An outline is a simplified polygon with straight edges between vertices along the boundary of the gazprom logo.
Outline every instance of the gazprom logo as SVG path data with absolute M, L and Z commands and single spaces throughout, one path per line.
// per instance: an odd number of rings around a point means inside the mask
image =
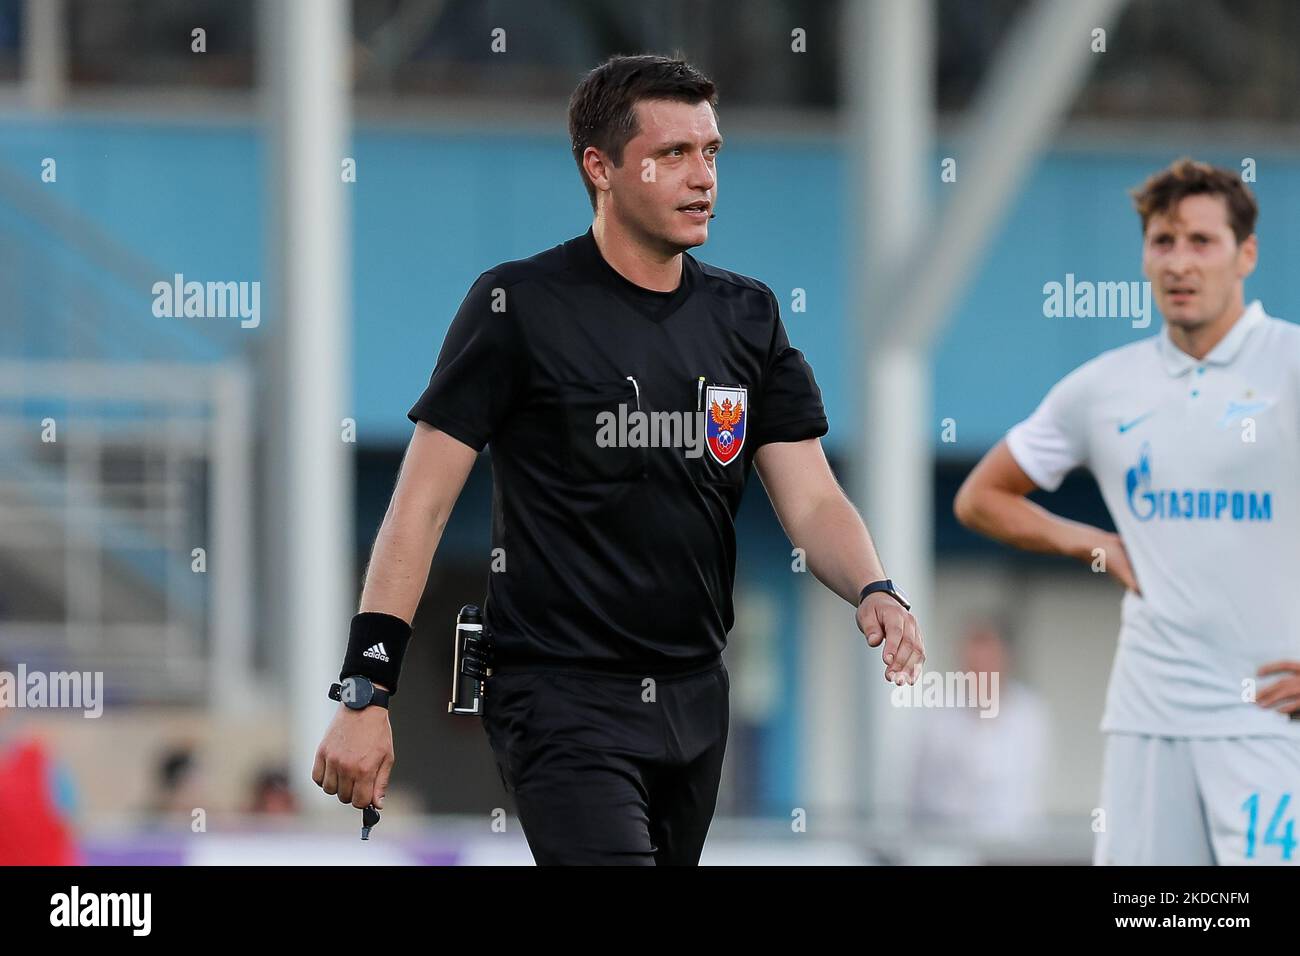
M 1152 483 L 1149 442 L 1140 447 L 1138 464 L 1127 471 L 1125 480 L 1127 501 L 1131 512 L 1139 521 L 1157 520 L 1197 520 L 1272 521 L 1271 492 L 1245 491 L 1226 489 L 1153 489 Z

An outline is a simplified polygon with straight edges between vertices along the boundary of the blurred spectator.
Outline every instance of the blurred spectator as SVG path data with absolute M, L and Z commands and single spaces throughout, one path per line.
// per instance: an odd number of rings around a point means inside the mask
M 149 823 L 164 826 L 176 826 L 183 825 L 188 828 L 193 818 L 193 811 L 204 804 L 201 798 L 202 784 L 194 747 L 186 742 L 169 747 L 162 752 L 158 760 L 155 779 L 155 791 L 149 803 Z
M 995 709 L 972 706 L 948 706 L 925 712 L 915 769 L 912 807 L 917 823 L 964 831 L 975 837 L 1012 839 L 1026 835 L 1040 822 L 1043 814 L 1043 775 L 1050 737 L 1047 709 L 1037 694 L 1011 676 L 1011 653 L 998 625 L 982 622 L 967 629 L 958 651 L 961 672 L 978 675 L 979 687 L 996 688 Z
M 74 865 L 80 862 L 72 825 L 76 810 L 75 784 L 69 771 L 50 751 L 47 745 L 35 735 L 24 731 L 17 712 L 0 701 L 0 865 Z M 0 661 L 0 671 L 12 681 L 13 669 Z
M 299 809 L 297 800 L 290 786 L 287 773 L 281 768 L 263 768 L 255 780 L 248 808 L 249 814 L 266 815 L 295 815 Z

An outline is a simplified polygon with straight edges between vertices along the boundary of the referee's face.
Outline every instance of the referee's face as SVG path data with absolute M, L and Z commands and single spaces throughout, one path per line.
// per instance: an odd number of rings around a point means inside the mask
M 707 242 L 709 218 L 717 195 L 716 157 L 722 143 L 713 110 L 708 101 L 692 104 L 666 100 L 642 100 L 637 102 L 638 132 L 625 146 L 622 167 L 610 169 L 612 202 L 608 211 L 649 247 L 671 255 Z

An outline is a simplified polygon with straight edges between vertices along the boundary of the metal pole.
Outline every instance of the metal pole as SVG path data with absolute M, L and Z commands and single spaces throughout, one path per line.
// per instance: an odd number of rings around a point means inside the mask
M 870 426 L 852 443 L 851 488 L 865 516 L 888 575 L 897 579 L 910 596 L 923 631 L 933 590 L 929 400 L 928 356 L 881 349 L 881 332 L 900 320 L 883 293 L 913 247 L 929 212 L 929 191 L 937 171 L 932 165 L 935 123 L 934 68 L 934 14 L 932 0 L 875 0 L 853 5 L 850 35 L 858 65 L 852 72 L 850 162 L 857 191 L 860 252 L 854 259 L 866 268 L 854 270 L 864 281 L 852 299 L 864 311 L 858 318 L 858 390 Z M 860 810 L 878 813 L 899 802 L 906 774 L 900 772 L 909 726 L 902 712 L 891 706 L 878 649 L 872 649 L 856 703 L 862 729 L 856 761 Z
M 67 85 L 67 57 L 66 10 L 64 0 L 26 0 L 23 11 L 23 39 L 22 72 L 26 98 L 31 109 L 40 112 L 54 111 L 66 100 Z
M 213 415 L 211 447 L 210 513 L 212 517 L 210 568 L 212 576 L 211 624 L 213 649 L 209 677 L 209 704 L 221 718 L 247 716 L 248 708 L 265 700 L 254 688 L 252 587 L 254 562 L 252 542 L 253 480 L 252 458 L 253 424 L 250 375 L 240 360 L 216 366 L 213 375 Z
M 348 53 L 350 5 L 344 0 L 276 0 L 266 12 L 273 55 L 266 63 L 271 83 L 270 135 L 273 140 L 273 161 L 268 186 L 277 207 L 270 246 L 277 265 L 271 275 L 279 283 L 280 365 L 271 390 L 280 413 L 274 417 L 270 448 L 283 450 L 284 473 L 277 475 L 280 530 L 283 593 L 273 592 L 269 599 L 281 603 L 279 639 L 289 644 L 290 778 L 308 806 L 322 804 L 310 776 L 315 748 L 336 707 L 325 696 L 330 682 L 336 679 L 357 590 L 352 570 L 353 488 L 351 446 L 343 441 L 341 423 L 351 402 L 347 214 L 340 172 L 349 134 L 350 80 Z
M 856 501 L 866 501 L 866 517 L 887 569 L 911 595 L 924 632 L 935 600 L 933 538 L 933 447 L 938 425 L 931 411 L 931 353 L 954 302 L 1020 183 L 1087 74 L 1092 29 L 1109 26 L 1126 0 L 1042 0 L 1019 22 L 1000 51 L 969 119 L 970 148 L 961 152 L 954 195 L 940 220 L 929 215 L 929 189 L 938 187 L 939 168 L 934 161 L 933 28 L 931 4 L 896 0 L 875 0 L 865 5 L 850 3 L 849 104 L 854 134 L 849 144 L 859 213 L 859 285 L 852 300 L 865 312 L 858 321 L 862 400 L 872 427 L 854 445 L 852 483 Z M 912 724 L 885 693 L 870 688 L 880 661 L 874 656 L 867 683 L 860 784 L 875 814 L 904 810 Z M 927 633 L 927 648 L 932 659 L 946 635 Z

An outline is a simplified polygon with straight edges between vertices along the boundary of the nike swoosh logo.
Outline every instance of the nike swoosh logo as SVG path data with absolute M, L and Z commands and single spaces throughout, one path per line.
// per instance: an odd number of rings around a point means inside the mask
M 1118 432 L 1121 434 L 1125 433 L 1155 414 L 1155 411 L 1153 410 L 1127 423 L 1120 423 L 1118 426 Z

